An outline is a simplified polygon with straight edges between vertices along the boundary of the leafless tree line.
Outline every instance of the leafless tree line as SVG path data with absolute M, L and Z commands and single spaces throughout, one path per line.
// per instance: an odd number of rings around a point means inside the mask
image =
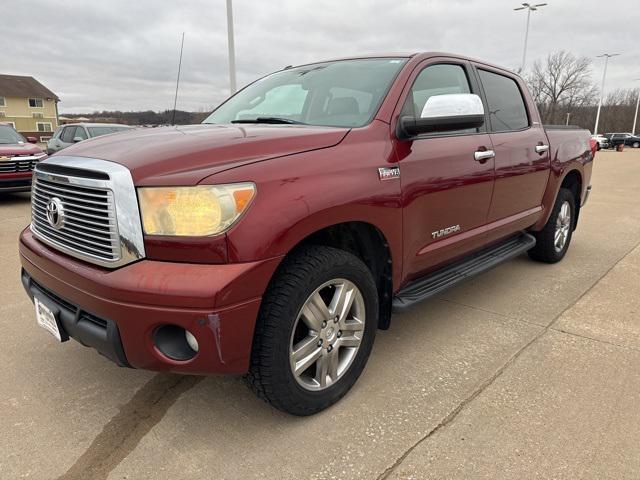
M 525 77 L 535 101 L 538 106 L 544 124 L 566 124 L 568 118 L 570 123 L 593 131 L 599 97 L 599 87 L 593 79 L 592 59 L 585 57 L 577 57 L 569 52 L 562 50 L 550 54 L 544 59 L 535 62 L 530 73 Z M 640 89 L 635 89 L 617 89 L 606 94 L 603 102 L 598 129 L 599 133 L 608 132 L 631 132 L 636 103 Z

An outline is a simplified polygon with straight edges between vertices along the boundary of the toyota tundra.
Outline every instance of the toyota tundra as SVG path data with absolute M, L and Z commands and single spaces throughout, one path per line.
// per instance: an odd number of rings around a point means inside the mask
M 544 127 L 525 82 L 513 72 L 481 61 L 442 52 L 343 59 L 289 67 L 253 82 L 220 105 L 202 124 L 138 130 L 81 142 L 39 163 L 34 171 L 31 225 L 22 232 L 19 245 L 23 286 L 35 303 L 36 321 L 62 342 L 72 338 L 121 366 L 193 374 L 242 374 L 252 391 L 278 409 L 297 415 L 310 415 L 332 405 L 350 390 L 365 367 L 377 330 L 389 328 L 393 312 L 406 310 L 444 289 L 526 252 L 532 260 L 554 264 L 565 256 L 589 193 L 595 143 L 590 145 L 588 131 L 570 127 Z

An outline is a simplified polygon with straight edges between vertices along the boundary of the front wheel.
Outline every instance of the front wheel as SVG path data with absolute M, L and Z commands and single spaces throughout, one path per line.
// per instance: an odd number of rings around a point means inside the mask
M 282 411 L 301 416 L 314 414 L 337 402 L 354 384 L 364 368 L 372 347 L 378 323 L 378 295 L 371 272 L 361 260 L 348 252 L 324 246 L 310 246 L 293 253 L 286 258 L 271 283 L 264 297 L 256 328 L 249 372 L 245 379 L 251 389 L 261 398 Z
M 559 192 L 551 214 L 544 228 L 539 232 L 533 232 L 537 242 L 535 247 L 528 252 L 531 259 L 547 263 L 555 263 L 560 261 L 565 255 L 570 243 L 575 223 L 575 200 L 572 191 L 568 189 L 561 188 Z
M 640 142 L 634 142 L 632 145 L 633 148 L 640 148 Z

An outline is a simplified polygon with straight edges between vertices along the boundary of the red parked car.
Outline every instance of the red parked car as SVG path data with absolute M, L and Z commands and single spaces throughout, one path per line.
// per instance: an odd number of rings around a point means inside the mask
M 35 145 L 36 139 L 32 137 L 25 138 L 10 126 L 0 124 L 0 193 L 7 192 L 29 191 L 31 187 L 31 182 L 32 172 L 36 164 L 47 156 L 42 149 Z
M 454 284 L 525 252 L 536 261 L 552 263 L 564 258 L 588 195 L 594 152 L 586 130 L 544 126 L 523 80 L 508 70 L 460 56 L 438 53 L 346 59 L 287 68 L 254 82 L 221 105 L 201 125 L 142 130 L 82 142 L 39 164 L 35 171 L 32 224 L 20 236 L 23 286 L 35 302 L 37 322 L 63 341 L 71 337 L 123 366 L 195 374 L 244 374 L 250 388 L 275 407 L 299 416 L 315 413 L 336 402 L 351 388 L 364 368 L 378 328 L 389 328 L 392 311 L 402 311 Z

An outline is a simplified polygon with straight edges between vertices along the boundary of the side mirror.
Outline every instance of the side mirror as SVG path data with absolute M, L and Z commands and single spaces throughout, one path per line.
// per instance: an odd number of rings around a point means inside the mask
M 73 143 L 77 143 L 82 141 L 85 140 L 81 137 L 74 137 L 73 139 Z
M 399 138 L 410 138 L 423 133 L 442 132 L 460 130 L 470 128 L 476 128 L 482 126 L 484 122 L 484 109 L 480 97 L 474 94 L 443 94 L 429 97 L 419 118 L 407 116 L 402 117 L 399 122 Z
M 28 143 L 35 144 L 37 143 L 37 138 L 32 136 L 28 136 L 26 139 Z

